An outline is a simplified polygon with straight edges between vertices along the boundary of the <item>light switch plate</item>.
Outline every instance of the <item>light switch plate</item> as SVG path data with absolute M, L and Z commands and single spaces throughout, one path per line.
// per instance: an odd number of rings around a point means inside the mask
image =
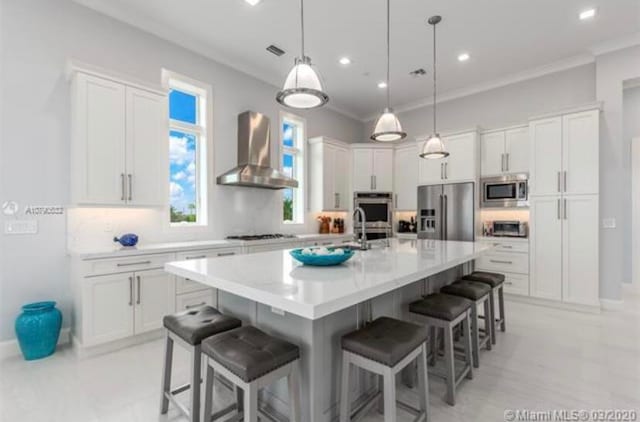
M 23 234 L 37 234 L 38 230 L 38 220 L 13 220 L 11 221 L 5 221 L 4 229 L 4 233 L 8 235 Z
M 271 312 L 281 316 L 283 316 L 285 315 L 285 311 L 282 309 L 274 307 L 271 307 Z
M 602 220 L 602 227 L 606 229 L 611 229 L 616 228 L 616 219 L 614 218 L 606 218 Z

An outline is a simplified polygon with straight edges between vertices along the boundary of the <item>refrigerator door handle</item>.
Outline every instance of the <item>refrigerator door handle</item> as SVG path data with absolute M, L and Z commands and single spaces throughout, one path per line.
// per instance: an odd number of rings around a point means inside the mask
M 440 225 L 440 239 L 443 240 L 444 238 L 444 195 L 440 194 L 439 198 L 440 200 L 439 208 L 440 214 L 440 219 L 439 217 Z
M 447 229 L 448 223 L 448 219 L 447 215 L 448 211 L 448 196 L 444 194 L 444 210 L 443 214 L 444 222 L 443 226 L 444 240 L 448 240 L 448 227 Z

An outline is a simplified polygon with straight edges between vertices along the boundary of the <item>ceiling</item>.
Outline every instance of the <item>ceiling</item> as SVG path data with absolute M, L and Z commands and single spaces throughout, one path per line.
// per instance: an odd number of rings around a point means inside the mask
M 426 18 L 437 13 L 444 17 L 438 28 L 438 93 L 454 92 L 490 83 L 558 62 L 585 60 L 594 45 L 640 32 L 640 0 L 393 0 L 391 4 L 391 87 L 392 105 L 397 107 L 420 102 L 432 96 L 432 29 L 425 24 Z M 253 7 L 241 0 L 74 0 L 80 3 L 215 59 L 277 86 L 281 85 L 300 49 L 298 0 L 265 0 Z M 385 90 L 376 87 L 385 76 L 385 0 L 305 0 L 306 51 L 324 79 L 331 106 L 359 119 L 370 119 L 385 106 Z M 579 21 L 578 12 L 596 6 L 598 13 L 593 20 Z M 270 44 L 275 44 L 287 52 L 278 58 L 264 50 Z M 409 72 L 418 68 L 427 69 L 427 76 L 411 77 Z M 472 56 L 466 63 L 458 62 L 457 55 L 466 51 Z M 353 63 L 345 67 L 337 63 L 341 56 L 349 56 Z

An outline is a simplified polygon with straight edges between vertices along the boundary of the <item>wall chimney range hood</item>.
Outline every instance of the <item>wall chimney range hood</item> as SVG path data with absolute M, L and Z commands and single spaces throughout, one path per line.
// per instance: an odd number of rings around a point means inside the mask
M 240 186 L 273 189 L 298 188 L 298 181 L 288 177 L 278 170 L 271 167 L 270 120 L 263 114 L 251 111 L 247 111 L 238 115 L 238 166 L 227 172 L 217 177 L 217 183 L 221 185 Z

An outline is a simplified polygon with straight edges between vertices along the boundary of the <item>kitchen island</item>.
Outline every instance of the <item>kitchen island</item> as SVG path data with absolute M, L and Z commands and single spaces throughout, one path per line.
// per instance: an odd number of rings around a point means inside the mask
M 333 267 L 314 267 L 304 266 L 293 259 L 287 251 L 273 251 L 253 254 L 165 263 L 165 271 L 199 282 L 217 289 L 217 306 L 220 311 L 236 316 L 266 331 L 299 345 L 301 349 L 302 397 L 303 421 L 329 421 L 337 416 L 339 393 L 340 336 L 355 329 L 364 321 L 383 315 L 407 319 L 407 304 L 426 292 L 424 279 L 455 268 L 475 259 L 493 247 L 485 243 L 429 240 L 405 240 L 391 239 L 389 247 L 375 246 L 370 250 L 357 252 L 352 259 L 341 265 Z M 288 413 L 286 383 L 282 382 L 265 392 L 263 401 L 270 411 Z M 367 397 L 374 385 L 370 377 L 362 375 L 355 378 L 352 397 L 356 397 L 355 407 Z

